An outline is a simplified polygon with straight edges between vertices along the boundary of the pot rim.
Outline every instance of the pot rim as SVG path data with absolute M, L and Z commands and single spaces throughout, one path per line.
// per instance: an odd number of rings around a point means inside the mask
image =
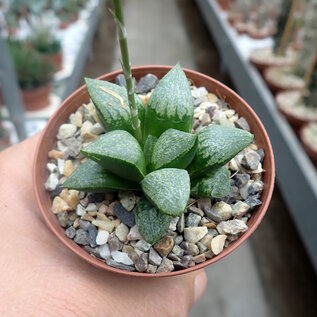
M 246 108 L 251 115 L 253 120 L 257 125 L 267 147 L 266 158 L 270 163 L 271 167 L 271 171 L 266 171 L 268 178 L 266 199 L 262 201 L 261 210 L 257 210 L 258 216 L 253 225 L 235 241 L 230 246 L 226 248 L 218 255 L 206 261 L 189 268 L 170 272 L 160 273 L 148 273 L 132 272 L 119 269 L 109 266 L 101 260 L 93 257 L 88 253 L 64 235 L 59 235 L 60 227 L 53 224 L 49 217 L 50 209 L 49 213 L 41 202 L 41 196 L 36 176 L 38 173 L 38 158 L 41 150 L 41 146 L 45 141 L 46 134 L 49 132 L 49 127 L 58 115 L 64 111 L 67 111 L 65 107 L 75 96 L 83 94 L 86 88 L 85 84 L 81 86 L 66 99 L 63 102 L 59 108 L 49 120 L 41 135 L 37 145 L 34 157 L 32 174 L 35 197 L 42 215 L 46 223 L 54 234 L 65 246 L 69 248 L 79 256 L 94 266 L 110 272 L 132 277 L 153 278 L 171 277 L 188 273 L 201 269 L 222 259 L 240 246 L 256 229 L 261 222 L 268 208 L 273 192 L 275 177 L 275 167 L 273 151 L 268 135 L 262 123 L 254 111 L 240 96 L 227 86 L 209 76 L 203 74 L 186 68 L 182 68 L 189 79 L 192 76 L 200 77 L 204 81 L 212 82 L 215 85 L 226 91 L 229 95 L 233 95 L 236 100 Z M 169 71 L 173 66 L 159 65 L 146 65 L 142 66 L 132 67 L 133 76 L 138 77 L 138 74 L 143 75 L 152 72 L 160 73 L 163 75 Z M 105 77 L 111 77 L 115 78 L 118 74 L 122 74 L 122 70 L 117 70 L 98 77 L 97 79 L 102 79 Z

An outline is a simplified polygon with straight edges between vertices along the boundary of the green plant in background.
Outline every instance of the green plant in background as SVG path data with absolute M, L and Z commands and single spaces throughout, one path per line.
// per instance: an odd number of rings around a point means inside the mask
M 22 42 L 9 40 L 8 43 L 9 48 L 15 69 L 19 85 L 21 89 L 30 89 L 40 87 L 45 85 L 51 81 L 52 79 L 54 68 L 52 64 L 44 59 L 38 52 L 33 49 L 28 47 Z
M 114 0 L 115 8 L 114 16 L 118 26 L 122 58 L 123 71 L 126 79 L 132 82 L 127 89 L 109 82 L 86 78 L 86 84 L 90 97 L 96 108 L 97 113 L 107 132 L 81 150 L 81 153 L 88 157 L 88 161 L 79 166 L 69 177 L 64 184 L 64 188 L 95 192 L 102 192 L 124 190 L 139 190 L 143 195 L 135 210 L 136 223 L 143 238 L 150 243 L 155 243 L 164 235 L 170 223 L 171 217 L 180 216 L 186 208 L 190 196 L 220 198 L 229 194 L 231 189 L 229 180 L 230 174 L 225 164 L 252 142 L 253 135 L 244 130 L 216 125 L 206 127 L 196 134 L 191 134 L 194 109 L 193 100 L 186 76 L 178 63 L 161 79 L 153 92 L 145 109 L 139 97 L 135 94 L 127 47 L 125 47 L 126 35 L 122 12 L 121 0 Z M 133 95 L 134 105 L 131 101 Z
M 32 34 L 32 35 L 29 40 L 29 41 L 34 49 L 39 52 L 43 54 L 56 54 L 60 52 L 61 50 L 61 43 L 48 28 L 44 28 L 42 27 L 40 28 L 34 28 Z

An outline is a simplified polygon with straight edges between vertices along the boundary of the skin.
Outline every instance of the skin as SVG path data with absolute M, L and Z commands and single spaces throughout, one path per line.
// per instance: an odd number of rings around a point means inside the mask
M 87 316 L 186 316 L 193 304 L 204 291 L 206 284 L 206 276 L 204 270 L 177 277 L 147 280 L 123 277 L 102 271 L 83 261 L 61 244 L 48 229 L 41 216 L 32 190 L 32 162 L 38 135 L 0 153 L 0 208 L 1 212 L 0 223 L 0 252 L 1 256 L 0 277 L 0 316 L 48 316 L 76 317 Z

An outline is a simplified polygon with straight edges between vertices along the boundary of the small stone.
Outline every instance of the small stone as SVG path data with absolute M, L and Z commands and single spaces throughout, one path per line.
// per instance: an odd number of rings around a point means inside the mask
M 120 86 L 125 87 L 126 87 L 126 82 L 124 74 L 120 74 L 116 76 L 115 83 Z
M 88 206 L 89 200 L 89 199 L 87 195 L 86 197 L 80 200 L 80 204 L 84 207 L 86 208 Z
M 204 253 L 200 254 L 196 256 L 193 257 L 194 262 L 197 264 L 201 263 L 206 261 L 206 257 Z
M 79 223 L 80 219 L 78 218 L 77 217 L 74 221 L 73 226 L 76 230 L 77 229 L 79 228 Z
M 144 94 L 150 91 L 155 88 L 159 80 L 158 80 L 157 76 L 156 76 L 152 74 L 147 74 L 139 80 L 135 87 L 135 93 L 140 94 Z
M 96 240 L 97 245 L 103 245 L 107 243 L 109 236 L 109 232 L 104 230 L 99 230 L 97 235 Z
M 225 235 L 220 234 L 212 239 L 210 245 L 211 251 L 216 255 L 218 255 L 223 250 L 224 246 L 227 236 Z
M 59 128 L 57 136 L 58 139 L 66 139 L 71 137 L 76 133 L 77 127 L 73 124 L 69 124 L 65 123 L 67 124 L 62 124 Z
M 154 245 L 155 250 L 163 257 L 165 257 L 170 253 L 174 246 L 174 239 L 169 236 L 165 236 Z
M 128 233 L 127 240 L 129 241 L 133 241 L 142 239 L 142 237 L 139 232 L 138 228 L 136 225 L 134 226 L 130 229 L 129 235 Z
M 98 209 L 95 203 L 89 203 L 86 208 L 86 210 L 87 212 L 92 211 L 97 211 Z
M 258 193 L 263 190 L 264 185 L 262 181 L 256 180 L 257 181 L 249 180 L 247 184 L 240 188 L 240 194 L 243 199 L 247 199 L 249 195 L 254 195 Z
M 71 114 L 69 118 L 70 118 L 70 120 L 71 124 L 72 124 L 79 128 L 82 126 L 82 114 L 78 111 L 75 113 Z
M 131 258 L 135 264 L 138 259 L 139 255 L 138 255 L 133 247 L 129 245 L 123 245 L 122 252 L 127 253 L 130 258 Z
M 211 122 L 210 115 L 208 113 L 204 113 L 201 119 L 201 122 L 202 126 L 208 126 Z
M 211 199 L 207 198 L 201 198 L 203 199 L 199 199 L 198 202 L 198 208 L 204 211 L 204 213 L 206 208 L 211 208 Z
M 176 217 L 172 218 L 172 219 L 169 226 L 169 230 L 174 231 L 176 231 L 177 224 L 179 220 L 179 217 Z
M 156 273 L 171 272 L 174 270 L 174 266 L 172 261 L 165 257 L 164 257 L 161 264 L 158 268 L 156 272 Z
M 216 212 L 216 214 L 220 216 L 221 218 L 221 220 L 227 220 L 231 218 L 232 216 L 232 209 L 230 205 L 222 201 L 220 201 L 213 205 L 212 210 Z M 212 219 L 212 220 L 216 221 L 213 219 Z
M 204 216 L 204 213 L 201 209 L 194 206 L 189 206 L 188 209 L 189 212 L 192 212 L 202 217 Z
M 265 155 L 265 153 L 263 149 L 258 149 L 257 152 L 260 156 L 261 160 L 261 162 L 263 162 Z
M 55 173 L 53 172 L 57 171 L 57 166 L 55 164 L 51 163 L 47 163 L 47 169 L 49 172 L 50 173 Z
M 99 256 L 104 259 L 106 259 L 110 257 L 111 255 L 110 248 L 109 250 L 109 246 L 108 244 L 104 244 L 99 247 Z
M 207 245 L 202 244 L 204 243 L 198 242 L 197 242 L 196 246 L 197 245 L 199 249 L 199 253 L 203 253 L 208 249 Z
M 240 117 L 236 122 L 235 120 L 235 125 L 236 127 L 247 131 L 250 132 L 250 128 L 248 123 L 244 117 Z
M 66 228 L 68 224 L 68 220 L 69 220 L 67 211 L 63 211 L 65 212 L 58 213 L 57 216 L 59 223 L 63 228 Z
M 195 261 L 194 263 L 192 256 L 188 255 L 186 255 L 178 262 L 174 262 L 175 270 L 185 269 L 189 267 L 191 267 L 195 265 Z
M 86 142 L 90 142 L 96 139 L 97 137 L 98 136 L 92 133 L 93 125 L 90 121 L 85 121 L 82 126 L 81 129 L 81 133 L 80 135 L 83 141 Z
M 208 233 L 208 234 L 205 235 L 199 242 L 203 244 L 204 246 L 208 247 L 208 246 L 213 238 L 214 237 L 213 235 Z
M 191 94 L 192 92 L 192 96 L 196 99 L 208 98 L 208 92 L 206 88 L 204 87 L 200 87 L 192 89 Z
M 70 156 L 76 158 L 80 153 L 81 147 L 82 149 L 82 144 L 81 140 L 78 139 L 74 137 L 71 138 L 67 139 L 66 139 L 62 141 L 67 147 L 67 151 L 66 149 L 65 153 L 67 152 L 69 157 Z
M 238 187 L 242 187 L 246 184 L 247 184 L 250 179 L 250 175 L 248 174 L 236 174 L 234 178 L 235 182 Z
M 129 271 L 135 271 L 135 268 L 132 266 L 127 265 L 120 263 L 117 262 L 110 258 L 108 258 L 107 257 L 106 262 L 109 266 L 122 270 Z
M 151 247 L 149 253 L 149 263 L 153 265 L 158 266 L 160 265 L 162 261 L 162 257 Z
M 188 255 L 198 255 L 199 253 L 199 249 L 197 245 L 196 244 L 185 241 L 183 241 L 180 245 L 181 248 L 185 250 L 185 254 Z
M 52 206 L 52 211 L 54 214 L 58 214 L 58 213 L 70 210 L 70 208 L 65 200 L 64 200 L 58 196 L 56 196 L 53 201 Z
M 148 255 L 147 253 L 143 253 L 142 256 L 141 254 L 135 264 L 135 267 L 138 272 L 146 272 L 148 267 Z
M 213 255 L 212 251 L 208 251 L 204 252 L 204 253 L 207 260 L 213 258 L 214 254 Z
M 103 126 L 99 123 L 95 123 L 91 128 L 91 133 L 94 135 L 99 135 L 105 132 L 105 130 Z
M 76 231 L 74 227 L 72 226 L 71 226 L 65 230 L 65 234 L 68 238 L 73 239 L 75 237 Z
M 245 201 L 245 203 L 247 203 L 250 207 L 252 209 L 262 204 L 261 200 L 259 200 L 258 195 L 251 195 L 253 196 L 249 196 Z
M 151 244 L 150 244 L 144 240 L 140 240 L 136 243 L 135 247 L 141 251 L 144 252 L 149 251 L 149 250 L 151 246 Z
M 91 225 L 90 225 L 88 229 L 89 244 L 91 247 L 95 247 L 97 246 L 96 239 L 98 232 L 95 226 Z
M 80 204 L 78 204 L 76 208 L 76 214 L 79 216 L 83 216 L 86 212 L 85 208 Z
M 60 197 L 65 200 L 68 205 L 69 205 L 70 209 L 74 210 L 77 208 L 79 201 L 79 192 L 76 190 L 72 190 L 65 189 L 61 192 Z
M 185 217 L 184 212 L 179 218 L 177 225 L 177 231 L 180 233 L 182 233 L 184 229 L 185 225 Z
M 61 159 L 58 159 L 57 161 L 57 165 L 59 173 L 62 175 L 63 175 L 64 170 L 65 160 Z
M 239 217 L 243 216 L 250 210 L 250 206 L 246 203 L 241 201 L 238 201 L 233 207 L 233 216 L 235 217 Z
M 99 228 L 100 229 L 108 231 L 110 234 L 113 230 L 115 225 L 114 225 L 113 221 L 112 221 L 108 219 L 107 221 L 103 220 L 96 220 L 92 221 L 92 224 Z
M 172 248 L 172 252 L 176 255 L 180 257 L 184 255 L 184 249 L 183 249 L 178 245 L 174 245 L 173 250 Z
M 115 236 L 110 235 L 108 239 L 108 244 L 111 252 L 117 251 L 122 249 L 123 245 L 118 238 L 114 235 Z
M 92 224 L 88 221 L 82 220 L 80 218 L 79 223 L 79 227 L 84 230 L 87 231 L 88 231 L 88 230 L 91 225 Z
M 157 266 L 149 264 L 146 272 L 149 273 L 153 274 L 156 273 L 157 267 Z
M 136 203 L 137 198 L 136 197 L 133 192 L 125 191 L 121 192 L 119 192 L 119 199 L 122 206 L 123 207 L 128 211 L 131 211 L 134 207 Z
M 70 175 L 74 170 L 73 162 L 70 160 L 66 160 L 64 165 L 63 174 L 67 177 L 71 176 Z
M 259 154 L 257 152 L 253 151 L 248 151 L 243 158 L 241 163 L 243 167 L 244 167 L 250 170 L 255 170 L 257 169 L 259 164 L 261 160 L 261 158 Z
M 118 251 L 114 251 L 110 253 L 112 257 L 115 262 L 127 265 L 133 265 L 133 261 L 130 258 L 126 253 Z
M 108 206 L 104 204 L 103 204 L 99 207 L 98 212 L 105 215 L 107 214 Z
M 62 159 L 64 155 L 64 153 L 60 151 L 55 150 L 51 150 L 48 154 L 48 156 L 49 158 L 57 160 L 58 159 Z
M 170 253 L 169 253 L 168 257 L 167 255 L 168 259 L 169 259 L 173 261 L 179 261 L 182 259 L 176 255 L 172 252 Z
M 125 242 L 127 238 L 128 232 L 129 234 L 129 229 L 125 224 L 121 223 L 117 226 L 117 227 L 115 231 L 115 233 L 118 238 L 121 242 Z
M 183 236 L 181 235 L 179 235 L 175 237 L 174 240 L 174 244 L 179 245 L 183 240 Z
M 78 229 L 76 232 L 74 239 L 75 242 L 80 245 L 88 245 L 89 243 L 89 239 L 88 232 L 86 232 L 86 231 L 82 229 Z
M 55 190 L 59 182 L 58 175 L 54 173 L 50 174 L 45 184 L 45 189 L 49 191 L 51 191 Z
M 208 229 L 205 227 L 191 227 L 189 228 L 185 228 L 184 231 L 184 236 L 185 240 L 192 243 L 196 243 L 200 240 L 208 233 Z
M 203 225 L 209 229 L 210 228 L 216 228 L 217 225 L 213 222 L 207 222 L 209 223 L 206 223 Z
M 186 218 L 186 226 L 189 227 L 196 227 L 198 226 L 200 222 L 202 217 L 197 214 L 193 213 L 189 213 L 187 217 Z
M 230 220 L 222 222 L 216 226 L 219 233 L 224 234 L 236 235 L 237 234 L 242 233 L 248 230 L 248 228 L 246 224 L 242 221 L 238 219 L 233 219 L 235 220 Z
M 115 203 L 113 207 L 114 213 L 117 217 L 117 218 L 121 220 L 121 222 L 130 227 L 133 227 L 135 224 L 135 217 L 133 212 L 130 212 L 120 204 L 119 203 Z
M 90 221 L 88 222 L 92 222 L 96 219 L 95 218 L 87 213 L 86 213 L 81 216 L 81 220 Z

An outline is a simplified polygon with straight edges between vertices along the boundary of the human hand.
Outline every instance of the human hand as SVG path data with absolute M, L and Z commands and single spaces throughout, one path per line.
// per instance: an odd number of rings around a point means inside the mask
M 204 291 L 206 284 L 206 276 L 204 270 L 180 276 L 156 279 L 147 279 L 126 277 L 102 271 L 81 260 L 78 256 L 69 251 L 49 230 L 41 216 L 34 196 L 32 182 L 32 165 L 35 148 L 38 141 L 38 135 L 4 151 L 0 153 L 0 208 L 1 212 L 0 221 L 0 251 L 1 257 L 0 278 L 1 283 L 0 292 L 0 316 L 63 316 L 67 317 L 100 316 L 186 316 L 192 305 Z

